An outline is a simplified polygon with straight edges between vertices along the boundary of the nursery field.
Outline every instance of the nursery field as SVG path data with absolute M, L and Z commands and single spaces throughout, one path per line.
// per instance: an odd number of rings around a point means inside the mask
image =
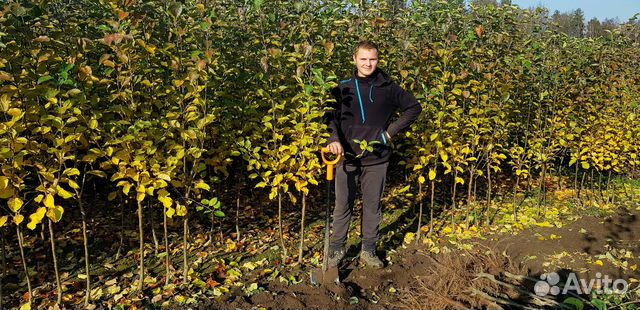
M 0 1 L 0 308 L 42 309 L 239 308 L 337 308 L 636 309 L 638 273 L 640 146 L 640 25 L 634 19 L 599 37 L 583 38 L 560 33 L 544 9 L 530 10 L 508 5 L 465 5 L 463 1 L 285 1 L 186 0 L 182 1 L 94 0 Z M 395 137 L 383 201 L 384 214 L 377 254 L 386 261 L 384 269 L 372 270 L 358 264 L 360 217 L 352 222 L 347 260 L 340 270 L 341 284 L 313 286 L 308 275 L 321 266 L 327 189 L 320 149 L 328 143 L 324 116 L 334 101 L 329 91 L 351 75 L 353 47 L 365 38 L 380 44 L 380 67 L 419 101 L 424 111 L 410 129 Z M 361 141 L 365 151 L 373 141 Z

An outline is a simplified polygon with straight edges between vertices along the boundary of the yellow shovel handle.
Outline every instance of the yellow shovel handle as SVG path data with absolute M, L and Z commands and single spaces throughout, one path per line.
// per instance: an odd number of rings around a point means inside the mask
M 326 179 L 330 181 L 334 179 L 334 165 L 338 163 L 341 159 L 341 155 L 338 154 L 334 160 L 332 161 L 327 160 L 325 154 L 330 153 L 329 149 L 325 148 L 322 148 L 321 151 L 323 163 L 327 165 L 327 172 Z

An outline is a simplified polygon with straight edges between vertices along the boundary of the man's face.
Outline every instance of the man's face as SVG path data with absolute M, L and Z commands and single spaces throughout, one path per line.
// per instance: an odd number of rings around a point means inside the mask
M 378 53 L 376 49 L 359 49 L 353 57 L 357 68 L 358 73 L 357 73 L 359 77 L 368 77 L 376 70 L 378 62 Z

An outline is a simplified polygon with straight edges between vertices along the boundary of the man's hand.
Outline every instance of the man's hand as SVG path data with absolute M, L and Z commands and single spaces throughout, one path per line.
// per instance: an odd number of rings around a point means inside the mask
M 327 149 L 332 153 L 336 155 L 340 155 L 342 156 L 344 155 L 344 151 L 342 146 L 340 142 L 338 140 L 327 145 Z

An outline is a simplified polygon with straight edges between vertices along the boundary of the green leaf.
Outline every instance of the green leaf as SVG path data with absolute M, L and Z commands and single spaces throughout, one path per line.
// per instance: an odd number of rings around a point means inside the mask
M 37 80 L 37 84 L 41 84 L 45 82 L 53 79 L 53 77 L 48 75 L 44 76 L 42 76 Z
M 221 218 L 225 217 L 225 213 L 219 210 L 216 210 L 214 213 L 215 216 Z
M 598 299 L 592 299 L 591 302 L 591 304 L 599 310 L 606 310 L 607 308 L 605 301 Z
M 574 306 L 576 310 L 583 310 L 584 308 L 584 304 L 581 300 L 574 297 L 567 297 L 563 302 L 563 304 L 572 305 Z

